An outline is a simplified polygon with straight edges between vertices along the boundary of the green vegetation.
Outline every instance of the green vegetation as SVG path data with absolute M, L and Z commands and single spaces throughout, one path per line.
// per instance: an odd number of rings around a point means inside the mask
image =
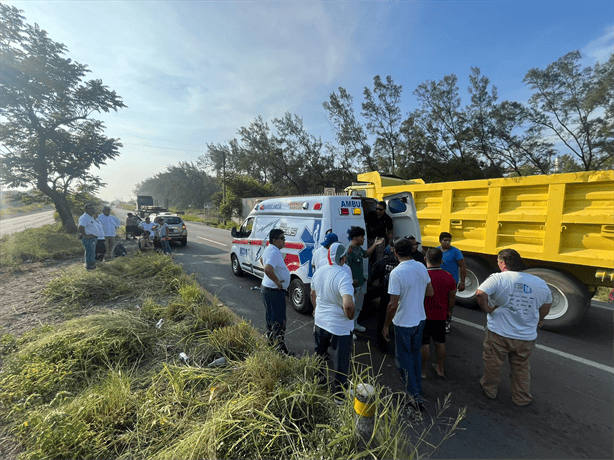
M 63 259 L 72 258 L 83 253 L 83 246 L 80 241 L 75 235 L 70 235 L 64 231 L 62 225 L 56 224 L 27 229 L 21 232 L 6 236 L 0 239 L 0 266 L 4 267 L 17 268 L 26 260 L 35 261 L 39 261 L 47 259 Z
M 184 214 L 186 215 L 182 215 L 183 221 L 201 222 L 208 226 L 225 229 L 230 229 L 238 226 L 236 222 L 232 221 L 228 221 L 224 223 L 223 221 L 212 219 L 207 219 L 199 217 L 195 214 L 189 213 Z
M 608 302 L 609 300 L 609 295 L 612 290 L 611 288 L 601 286 L 597 288 L 597 291 L 594 297 L 597 300 L 599 300 L 603 302 Z
M 70 270 L 46 287 L 47 297 L 82 314 L 60 325 L 39 327 L 19 337 L 4 334 L 0 341 L 3 365 L 0 371 L 0 398 L 1 436 L 14 438 L 22 448 L 21 459 L 82 458 L 149 459 L 246 458 L 414 458 L 433 448 L 430 432 L 434 426 L 443 428 L 445 433 L 436 437 L 442 442 L 453 432 L 464 413 L 450 419 L 427 423 L 404 420 L 392 394 L 374 382 L 371 370 L 355 363 L 351 379 L 356 384 L 365 380 L 376 386 L 376 407 L 374 437 L 360 441 L 355 433 L 356 422 L 349 394 L 345 405 L 336 406 L 325 387 L 318 383 L 319 361 L 311 355 L 298 359 L 282 355 L 269 347 L 260 333 L 209 296 L 168 257 L 158 254 L 136 255 L 115 259 L 94 272 Z M 221 366 L 208 368 L 208 364 L 223 356 L 227 362 Z M 448 399 L 442 403 L 442 411 L 450 405 Z M 186 353 L 189 359 L 182 360 L 179 353 Z

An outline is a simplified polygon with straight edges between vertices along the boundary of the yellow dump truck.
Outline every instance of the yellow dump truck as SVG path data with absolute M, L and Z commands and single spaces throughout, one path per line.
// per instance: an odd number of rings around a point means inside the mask
M 402 192 L 412 192 L 420 225 L 422 246 L 439 246 L 439 232 L 446 231 L 453 235 L 452 244 L 464 253 L 468 272 L 465 291 L 458 293 L 457 302 L 467 306 L 476 305 L 476 287 L 492 273 L 497 271 L 496 256 L 501 249 L 514 248 L 520 253 L 528 267 L 527 271 L 542 278 L 547 282 L 553 293 L 553 306 L 544 323 L 544 328 L 554 330 L 572 327 L 582 319 L 598 286 L 612 287 L 614 279 L 614 170 L 425 184 L 423 180 L 405 180 L 372 172 L 359 175 L 358 182 L 345 190 L 353 195 L 362 195 L 378 199 Z

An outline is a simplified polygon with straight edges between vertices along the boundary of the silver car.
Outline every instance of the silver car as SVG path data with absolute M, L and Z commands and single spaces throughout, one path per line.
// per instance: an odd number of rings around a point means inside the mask
M 149 216 L 152 222 L 154 222 L 159 218 L 163 218 L 165 223 L 169 225 L 169 235 L 171 241 L 179 241 L 182 247 L 187 244 L 187 240 L 188 232 L 185 224 L 181 217 L 176 214 L 166 212 L 166 213 L 153 214 Z

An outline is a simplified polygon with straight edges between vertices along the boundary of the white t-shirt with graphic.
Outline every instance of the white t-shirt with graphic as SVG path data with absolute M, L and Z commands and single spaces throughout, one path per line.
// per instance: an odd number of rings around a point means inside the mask
M 489 295 L 489 304 L 499 307 L 487 315 L 487 325 L 489 330 L 507 338 L 531 341 L 537 337 L 537 327 L 539 320 L 539 309 L 543 304 L 552 303 L 552 295 L 548 286 L 541 278 L 527 273 L 511 271 L 491 274 L 477 289 Z

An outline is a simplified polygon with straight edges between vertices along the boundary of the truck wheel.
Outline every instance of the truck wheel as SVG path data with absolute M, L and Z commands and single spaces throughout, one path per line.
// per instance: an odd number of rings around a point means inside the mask
M 187 237 L 186 237 L 182 239 L 181 240 L 180 242 L 181 246 L 186 246 L 187 244 Z
M 467 275 L 465 279 L 465 291 L 457 291 L 456 296 L 456 303 L 462 306 L 469 307 L 473 307 L 477 306 L 477 298 L 476 294 L 478 286 L 489 276 L 491 272 L 483 262 L 477 259 L 468 256 L 465 260 L 467 271 Z
M 549 314 L 545 317 L 542 328 L 546 330 L 558 330 L 570 328 L 578 324 L 588 310 L 590 303 L 590 296 L 587 289 L 577 278 L 570 274 L 566 274 L 555 270 L 543 268 L 532 268 L 524 271 L 545 280 L 552 293 L 553 301 Z
M 243 272 L 243 270 L 240 265 L 240 263 L 236 255 L 232 254 L 231 259 L 232 270 L 234 275 L 237 276 L 242 276 Z
M 312 308 L 309 296 L 310 295 L 309 291 L 305 286 L 302 281 L 298 278 L 293 278 L 289 286 L 289 295 L 292 306 L 296 311 L 300 313 L 305 314 L 310 312 Z

